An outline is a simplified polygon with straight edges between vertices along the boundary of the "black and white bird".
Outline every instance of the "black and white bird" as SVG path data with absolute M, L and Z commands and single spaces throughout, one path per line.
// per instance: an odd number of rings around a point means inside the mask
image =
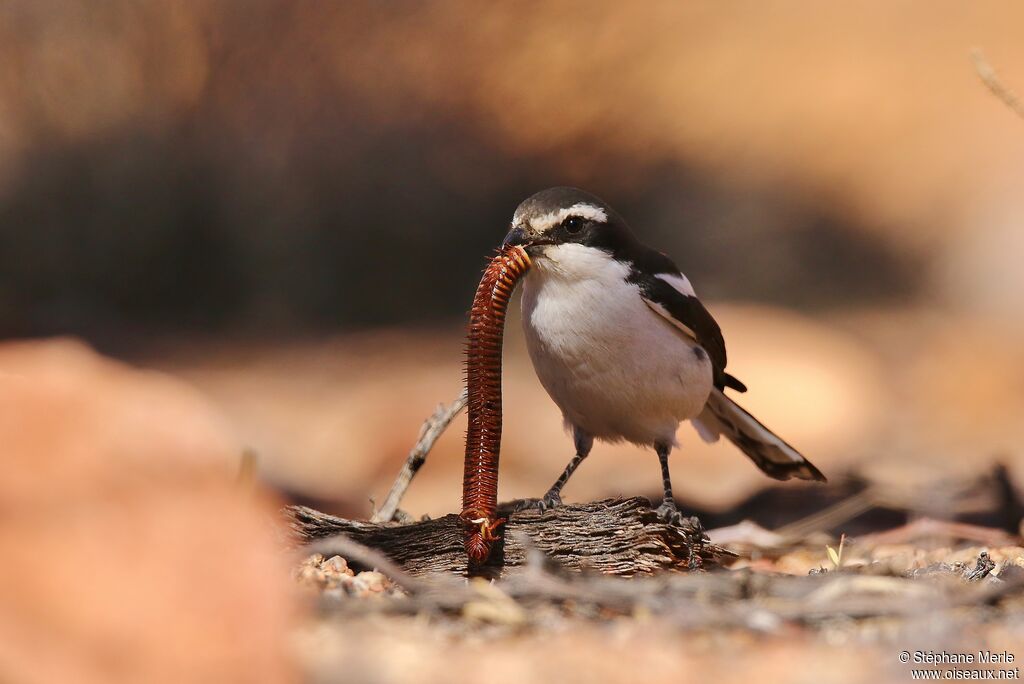
M 571 187 L 556 187 L 537 193 L 518 205 L 504 244 L 523 246 L 533 261 L 523 283 L 522 300 L 523 324 L 528 351 L 541 383 L 560 410 L 574 438 L 576 454 L 544 497 L 524 505 L 543 509 L 560 505 L 562 487 L 592 449 L 594 440 L 625 441 L 654 448 L 660 461 L 665 495 L 657 513 L 663 520 L 678 522 L 681 517 L 673 499 L 668 460 L 680 422 L 690 420 L 703 440 L 714 443 L 723 434 L 772 479 L 826 480 L 821 471 L 727 396 L 725 390 L 746 391 L 744 384 L 726 372 L 726 348 L 719 325 L 697 297 L 691 284 L 669 257 L 640 243 L 622 218 L 598 197 Z

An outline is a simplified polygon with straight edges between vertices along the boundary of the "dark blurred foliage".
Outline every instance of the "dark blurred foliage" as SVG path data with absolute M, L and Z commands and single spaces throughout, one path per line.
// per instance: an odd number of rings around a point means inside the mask
M 199 18 L 191 34 L 201 47 L 202 79 L 195 92 L 172 105 L 144 107 L 84 134 L 62 134 L 42 117 L 0 199 L 0 332 L 8 336 L 75 332 L 94 338 L 125 329 L 232 330 L 256 335 L 386 324 L 454 322 L 466 309 L 485 257 L 499 244 L 515 204 L 532 192 L 553 184 L 577 184 L 603 196 L 625 215 L 641 238 L 672 255 L 705 295 L 819 307 L 906 297 L 916 291 L 919 268 L 839 211 L 790 187 L 734 185 L 653 149 L 646 158 L 605 149 L 600 139 L 567 136 L 556 148 L 521 151 L 475 120 L 473 112 L 402 93 L 402 79 L 388 79 L 388 66 L 361 56 L 361 35 L 381 31 L 396 13 L 417 11 L 410 4 L 328 11 L 318 4 L 259 2 L 219 5 Z M 139 93 L 125 97 L 148 101 L 161 93 L 161 62 L 180 56 L 173 31 L 161 35 L 162 14 L 116 5 L 61 19 L 69 24 L 93 21 L 87 41 L 131 37 L 120 56 L 139 59 Z M 21 5 L 12 26 L 22 42 L 5 48 L 13 56 L 34 51 L 33 32 L 54 13 Z M 98 108 L 87 83 L 53 107 Z M 338 65 L 358 76 L 359 85 L 337 76 Z M 367 96 L 366 79 L 379 79 L 380 93 Z M 32 117 L 34 103 L 30 82 L 23 108 Z

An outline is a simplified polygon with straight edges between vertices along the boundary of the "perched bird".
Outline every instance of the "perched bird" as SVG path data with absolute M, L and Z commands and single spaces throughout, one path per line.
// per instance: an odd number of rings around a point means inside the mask
M 539 192 L 522 202 L 515 212 L 504 245 L 521 245 L 530 256 L 533 264 L 522 285 L 522 319 L 528 351 L 541 383 L 560 410 L 575 442 L 576 453 L 543 499 L 528 500 L 520 507 L 544 509 L 560 505 L 562 487 L 592 449 L 594 440 L 625 441 L 654 448 L 660 461 L 665 496 L 657 512 L 662 519 L 676 524 L 682 519 L 673 499 L 668 461 L 680 422 L 690 420 L 703 440 L 714 443 L 723 434 L 766 474 L 775 479 L 825 480 L 824 475 L 795 449 L 777 436 L 725 394 L 726 388 L 744 393 L 746 386 L 726 372 L 726 348 L 719 325 L 696 296 L 693 287 L 669 257 L 640 243 L 620 215 L 597 197 L 576 188 L 556 187 Z

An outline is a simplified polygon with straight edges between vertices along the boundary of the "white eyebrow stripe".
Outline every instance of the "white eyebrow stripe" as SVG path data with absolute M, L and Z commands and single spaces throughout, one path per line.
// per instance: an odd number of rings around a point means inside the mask
M 536 217 L 530 222 L 533 230 L 539 233 L 544 232 L 557 225 L 570 216 L 576 216 L 601 223 L 606 223 L 608 218 L 607 213 L 599 207 L 588 203 L 578 203 L 570 207 Z

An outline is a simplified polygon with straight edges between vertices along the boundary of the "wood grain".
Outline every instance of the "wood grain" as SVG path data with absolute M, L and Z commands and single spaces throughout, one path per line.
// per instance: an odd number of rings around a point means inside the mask
M 544 512 L 533 510 L 509 513 L 504 539 L 496 545 L 486 564 L 473 571 L 477 575 L 497 577 L 525 568 L 530 551 L 535 549 L 571 570 L 590 570 L 618 576 L 647 575 L 668 570 L 682 571 L 716 566 L 729 552 L 706 541 L 693 529 L 668 525 L 660 521 L 646 499 L 635 497 L 627 499 L 607 499 L 590 503 L 567 505 Z M 412 576 L 439 573 L 467 575 L 467 559 L 463 544 L 464 525 L 456 514 L 407 524 L 375 523 L 345 519 L 300 506 L 291 506 L 285 511 L 297 541 L 308 542 L 341 535 L 381 552 Z M 514 507 L 514 502 L 498 507 L 501 514 Z

